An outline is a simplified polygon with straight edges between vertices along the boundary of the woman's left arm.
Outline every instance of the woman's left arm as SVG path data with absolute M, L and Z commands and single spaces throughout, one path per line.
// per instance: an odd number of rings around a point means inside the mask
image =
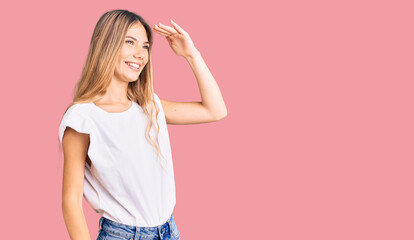
M 217 83 L 214 78 L 203 59 L 201 54 L 195 47 L 189 35 L 179 26 L 171 20 L 171 22 L 174 28 L 160 24 L 154 26 L 154 31 L 166 37 L 172 49 L 177 55 L 185 58 L 189 64 L 196 78 L 202 100 L 201 102 L 177 102 L 165 100 L 160 98 L 165 115 L 168 124 L 193 124 L 217 121 L 227 116 L 227 110 L 224 101 Z

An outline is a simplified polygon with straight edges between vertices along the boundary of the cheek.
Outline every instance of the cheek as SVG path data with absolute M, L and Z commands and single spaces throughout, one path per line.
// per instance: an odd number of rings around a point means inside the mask
M 127 47 L 123 47 L 121 55 L 122 58 L 124 59 L 131 55 L 132 53 L 133 55 L 133 51 L 132 51 Z

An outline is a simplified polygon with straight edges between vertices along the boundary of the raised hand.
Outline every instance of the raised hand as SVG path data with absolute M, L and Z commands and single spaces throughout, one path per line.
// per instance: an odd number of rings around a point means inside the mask
M 165 36 L 170 46 L 176 55 L 185 57 L 185 58 L 189 57 L 198 52 L 193 43 L 188 33 L 185 31 L 177 24 L 171 20 L 170 21 L 173 27 L 167 26 L 160 23 L 154 25 L 153 30 L 161 35 Z

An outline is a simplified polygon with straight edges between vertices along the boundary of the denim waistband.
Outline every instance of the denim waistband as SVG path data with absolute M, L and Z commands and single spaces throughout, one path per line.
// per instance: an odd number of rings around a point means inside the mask
M 173 225 L 174 217 L 172 213 L 168 220 L 164 223 L 160 225 L 152 227 L 141 227 L 135 226 L 119 223 L 109 219 L 102 216 L 99 221 L 99 231 L 103 230 L 110 234 L 129 239 L 150 238 L 159 237 L 163 235 L 165 231 L 173 229 Z

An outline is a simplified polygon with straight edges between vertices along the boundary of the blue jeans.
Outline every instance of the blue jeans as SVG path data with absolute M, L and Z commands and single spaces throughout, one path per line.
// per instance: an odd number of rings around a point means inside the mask
M 180 240 L 180 234 L 177 227 L 175 223 L 173 213 L 170 217 L 164 224 L 158 226 L 152 227 L 140 227 L 122 224 L 111 220 L 101 216 L 99 223 L 99 234 L 96 240 Z

